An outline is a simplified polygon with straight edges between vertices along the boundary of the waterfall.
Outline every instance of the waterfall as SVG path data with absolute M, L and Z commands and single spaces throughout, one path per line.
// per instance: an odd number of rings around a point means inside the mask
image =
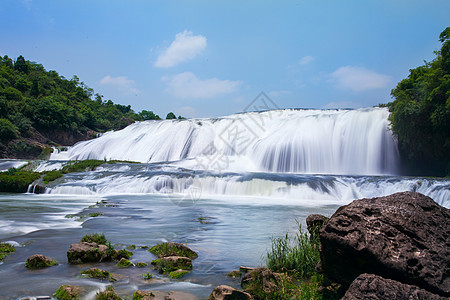
M 398 156 L 397 144 L 390 131 L 388 119 L 389 113 L 385 107 L 353 110 L 297 110 L 291 109 L 237 114 L 225 117 L 181 120 L 147 121 L 135 123 L 119 131 L 107 132 L 100 137 L 89 141 L 81 142 L 59 153 L 52 153 L 51 160 L 77 160 L 90 159 L 125 160 L 149 163 L 158 162 L 172 162 L 188 168 L 215 171 L 243 170 L 253 172 L 328 174 L 353 175 L 385 175 L 398 173 Z

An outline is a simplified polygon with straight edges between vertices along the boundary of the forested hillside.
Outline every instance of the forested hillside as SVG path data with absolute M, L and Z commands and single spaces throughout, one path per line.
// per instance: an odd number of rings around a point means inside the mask
M 150 111 L 143 110 L 139 113 L 135 113 L 130 106 L 116 104 L 109 100 L 104 100 L 102 95 L 96 94 L 76 76 L 69 80 L 60 75 L 55 71 L 48 71 L 40 64 L 26 60 L 24 57 L 20 56 L 14 61 L 6 55 L 0 59 L 0 157 L 7 158 L 34 158 L 42 154 L 48 154 L 50 145 L 69 145 L 81 140 L 92 138 L 99 132 L 122 128 L 136 121 L 152 119 L 159 120 L 159 116 Z
M 401 153 L 410 174 L 428 175 L 450 175 L 450 27 L 448 27 L 438 36 L 442 45 L 440 50 L 435 52 L 436 58 L 422 66 L 410 70 L 409 76 L 398 83 L 397 87 L 391 91 L 395 100 L 388 104 L 391 114 L 392 129 L 398 138 Z

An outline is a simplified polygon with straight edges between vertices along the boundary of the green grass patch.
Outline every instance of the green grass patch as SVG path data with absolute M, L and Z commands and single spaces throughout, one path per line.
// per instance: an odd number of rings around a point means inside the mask
M 14 168 L 12 168 L 5 172 L 0 172 L 0 192 L 20 193 L 24 193 L 28 191 L 28 186 L 36 180 L 40 178 L 40 173 L 28 171 L 20 171 Z
M 4 261 L 2 260 L 8 255 L 16 251 L 15 247 L 7 243 L 0 243 L 0 261 Z
M 103 215 L 103 213 L 97 212 L 95 213 L 89 213 L 88 216 L 91 217 L 97 217 Z
M 47 184 L 52 181 L 61 177 L 63 177 L 63 175 L 62 171 L 58 171 L 54 170 L 55 171 L 50 171 L 46 172 L 44 176 L 43 175 L 43 180 L 45 184 Z
M 310 236 L 305 232 L 302 231 L 301 225 L 299 225 L 299 232 L 294 237 L 290 237 L 287 233 L 284 237 L 273 239 L 272 244 L 271 251 L 267 253 L 266 260 L 267 267 L 271 270 L 277 272 L 285 270 L 293 271 L 297 277 L 303 278 L 307 278 L 316 273 L 315 268 L 320 259 L 319 249 L 320 243 L 318 236 Z
M 104 234 L 103 233 L 99 234 L 97 233 L 93 233 L 95 234 L 88 234 L 82 237 L 80 241 L 81 242 L 86 242 L 95 243 L 103 245 L 106 245 L 108 242 Z

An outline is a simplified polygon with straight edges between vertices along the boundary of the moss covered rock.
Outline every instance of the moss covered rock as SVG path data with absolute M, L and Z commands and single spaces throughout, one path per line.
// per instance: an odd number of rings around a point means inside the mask
M 156 245 L 149 249 L 150 252 L 156 255 L 161 258 L 163 257 L 176 256 L 186 257 L 192 259 L 196 259 L 198 256 L 198 254 L 185 245 L 180 243 L 170 242 L 166 243 L 163 243 Z
M 110 274 L 108 271 L 97 268 L 94 267 L 87 270 L 81 271 L 81 274 L 87 275 L 91 278 L 104 279 L 109 278 Z
M 8 255 L 16 251 L 14 246 L 11 245 L 7 243 L 0 243 L 0 261 L 1 261 Z
M 40 254 L 36 254 L 31 256 L 27 259 L 25 266 L 29 269 L 35 270 L 36 269 L 41 269 L 49 267 L 58 264 L 57 261 Z
M 160 274 L 166 274 L 179 269 L 188 270 L 192 270 L 192 262 L 190 258 L 178 256 L 171 256 L 167 257 L 163 257 L 152 261 L 151 264 L 155 266 L 155 270 L 156 268 Z
M 172 279 L 178 279 L 184 276 L 189 273 L 189 271 L 181 269 L 180 269 L 173 271 L 168 274 L 168 277 Z
M 54 296 L 56 299 L 65 300 L 70 300 L 79 299 L 80 295 L 80 287 L 68 285 L 63 285 L 59 287 L 59 289 L 55 292 Z
M 78 264 L 95 262 L 112 261 L 116 254 L 116 251 L 112 249 L 105 245 L 100 245 L 96 243 L 84 242 L 76 244 L 71 244 L 70 248 L 67 252 L 67 256 L 69 264 Z
M 125 258 L 121 258 L 119 262 L 116 265 L 119 267 L 124 268 L 129 267 L 133 265 L 130 261 Z

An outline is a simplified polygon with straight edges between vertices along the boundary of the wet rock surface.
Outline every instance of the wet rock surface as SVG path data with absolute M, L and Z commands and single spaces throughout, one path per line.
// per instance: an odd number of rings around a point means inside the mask
M 340 208 L 327 222 L 320 232 L 321 250 L 321 262 L 323 270 L 329 278 L 347 287 L 361 274 L 366 273 L 374 274 L 418 287 L 443 296 L 450 296 L 450 210 L 440 206 L 430 198 L 419 193 L 403 192 L 384 197 L 356 200 L 346 206 Z

